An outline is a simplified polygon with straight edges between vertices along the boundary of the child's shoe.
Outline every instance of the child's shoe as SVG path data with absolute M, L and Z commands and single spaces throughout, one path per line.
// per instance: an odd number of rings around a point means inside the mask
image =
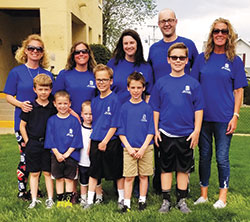
M 145 210 L 147 205 L 146 204 L 145 202 L 139 202 L 139 208 L 138 206 L 139 211 L 141 211 Z
M 36 201 L 32 201 L 28 208 L 29 209 L 33 209 L 37 204 L 41 204 L 41 201 L 39 200 L 34 200 Z
M 57 203 L 56 207 L 58 208 L 63 207 L 64 209 L 65 205 L 65 201 L 57 201 Z
M 103 203 L 103 199 L 101 198 L 96 198 L 95 203 L 96 204 L 98 205 L 99 204 Z
M 123 208 L 124 204 L 124 199 L 119 202 L 118 203 L 118 209 L 122 210 L 121 209 Z
M 51 199 L 48 199 L 45 201 L 46 209 L 51 209 L 53 207 L 54 203 L 55 202 Z
M 160 209 L 159 210 L 160 213 L 166 213 L 170 211 L 171 207 L 171 201 L 170 203 L 167 199 L 163 199 L 163 202 Z
M 188 207 L 186 203 L 185 198 L 181 198 L 183 199 L 180 199 L 176 206 L 176 208 L 178 208 L 181 212 L 186 214 L 191 212 L 191 211 Z
M 124 204 L 120 210 L 121 210 L 121 213 L 126 213 L 131 211 L 131 209 L 127 206 L 125 205 Z

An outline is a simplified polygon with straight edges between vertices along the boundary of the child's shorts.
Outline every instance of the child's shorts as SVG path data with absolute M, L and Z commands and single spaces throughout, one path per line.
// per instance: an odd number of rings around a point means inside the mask
M 44 143 L 45 142 L 36 140 L 30 139 L 26 145 L 25 151 L 26 167 L 26 171 L 29 172 L 38 172 L 43 171 L 50 172 L 51 170 L 51 154 L 49 149 L 45 149 L 44 147 Z
M 160 156 L 160 161 L 161 171 L 164 172 L 172 172 L 176 171 L 177 172 L 190 173 L 194 171 L 194 154 L 193 149 L 190 148 L 191 139 L 190 141 L 186 141 L 187 137 L 188 136 L 182 137 L 168 137 L 162 133 L 161 134 L 162 141 L 159 142 Z
M 79 165 L 79 179 L 81 186 L 88 186 L 89 178 L 89 171 L 90 167 L 86 167 Z M 100 186 L 101 182 L 101 179 L 98 179 L 97 186 Z
M 110 140 L 105 151 L 103 152 L 98 149 L 98 145 L 101 141 L 95 141 L 91 140 L 90 155 L 90 176 L 97 179 L 105 178 L 107 180 L 116 180 L 122 178 L 123 168 L 123 149 L 121 145 L 121 143 L 119 139 Z
M 136 159 L 134 158 L 130 155 L 129 154 L 126 148 L 125 147 L 123 153 L 124 157 L 124 161 L 123 166 L 124 166 L 123 171 L 123 176 L 126 177 L 133 177 L 139 175 L 144 176 L 148 176 L 153 175 L 153 149 L 154 149 L 153 145 L 149 145 L 142 158 L 140 159 Z
M 77 179 L 77 174 L 78 162 L 74 159 L 70 157 L 61 162 L 58 162 L 55 155 L 53 154 L 51 157 L 51 173 L 53 178 L 58 179 L 64 178 L 73 180 L 76 179 Z

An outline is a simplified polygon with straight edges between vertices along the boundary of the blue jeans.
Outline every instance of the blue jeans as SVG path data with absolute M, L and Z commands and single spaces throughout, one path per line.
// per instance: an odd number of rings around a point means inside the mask
M 216 159 L 217 163 L 219 182 L 219 188 L 228 188 L 229 186 L 230 169 L 229 156 L 229 149 L 231 141 L 232 135 L 226 135 L 226 130 L 229 123 L 213 122 L 209 122 L 203 121 L 200 135 L 199 144 L 199 152 L 200 156 L 199 161 L 199 168 L 200 184 L 202 187 L 206 187 L 209 185 L 209 181 L 211 168 L 212 150 L 213 151 L 212 145 L 213 141 L 213 135 L 215 139 Z

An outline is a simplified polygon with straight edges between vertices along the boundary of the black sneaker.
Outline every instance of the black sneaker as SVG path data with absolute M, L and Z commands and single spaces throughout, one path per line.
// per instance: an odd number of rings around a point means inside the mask
M 124 205 L 123 206 L 121 209 L 121 213 L 126 213 L 131 211 L 131 210 L 128 206 Z
M 139 202 L 139 206 L 138 204 L 139 208 L 138 206 L 139 211 L 141 211 L 145 210 L 147 205 L 146 204 L 145 202 Z
M 29 192 L 19 192 L 17 196 L 19 199 L 26 201 L 30 201 L 31 200 L 31 196 Z

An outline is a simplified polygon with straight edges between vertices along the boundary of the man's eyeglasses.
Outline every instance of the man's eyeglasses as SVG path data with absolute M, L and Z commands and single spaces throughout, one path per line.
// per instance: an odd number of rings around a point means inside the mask
M 99 83 L 106 83 L 111 79 L 96 79 L 96 82 Z
M 173 61 L 177 61 L 178 58 L 180 61 L 185 61 L 187 57 L 188 56 L 169 56 L 169 59 L 170 57 Z
M 177 19 L 173 19 L 169 18 L 170 19 L 163 19 L 158 22 L 162 25 L 165 25 L 166 23 L 173 24 L 176 20 Z
M 224 35 L 226 35 L 230 32 L 229 31 L 228 29 L 213 29 L 213 34 L 219 34 L 220 32 Z
M 74 51 L 74 55 L 79 55 L 80 53 L 85 54 L 89 54 L 90 51 L 88 49 L 85 49 L 81 50 L 76 50 Z
M 28 51 L 33 52 L 36 50 L 37 52 L 42 53 L 44 51 L 42 47 L 37 47 L 28 45 L 27 48 Z

